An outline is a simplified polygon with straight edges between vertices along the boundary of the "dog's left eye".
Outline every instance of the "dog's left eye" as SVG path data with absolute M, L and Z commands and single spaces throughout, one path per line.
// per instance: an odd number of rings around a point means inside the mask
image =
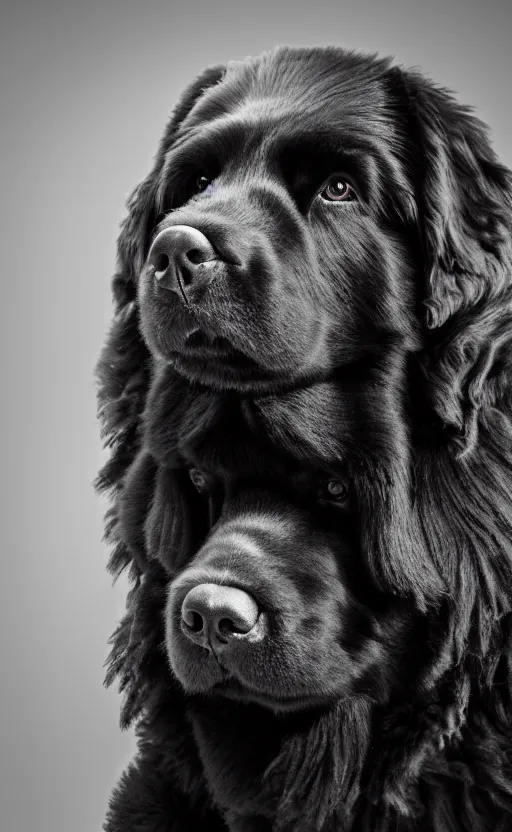
M 211 192 L 214 186 L 214 179 L 211 179 L 204 175 L 202 175 L 196 178 L 195 185 L 195 193 L 202 193 Z
M 357 198 L 355 192 L 351 185 L 340 175 L 334 175 L 328 180 L 320 193 L 321 198 L 330 202 L 346 202 L 353 201 Z
M 348 484 L 335 479 L 330 479 L 318 487 L 317 495 L 317 499 L 321 501 L 335 503 L 344 505 L 348 503 L 350 498 L 350 490 Z

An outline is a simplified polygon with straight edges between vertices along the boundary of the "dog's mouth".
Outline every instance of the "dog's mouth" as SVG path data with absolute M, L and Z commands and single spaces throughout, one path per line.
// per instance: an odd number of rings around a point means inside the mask
M 329 706 L 332 702 L 332 696 L 316 694 L 290 696 L 283 696 L 271 695 L 263 691 L 254 689 L 241 682 L 235 677 L 228 673 L 223 680 L 214 684 L 209 691 L 210 695 L 216 695 L 242 702 L 249 702 L 261 705 L 277 713 L 288 713 Z
M 196 328 L 186 336 L 179 351 L 172 351 L 169 356 L 174 363 L 185 370 L 195 370 L 201 374 L 201 369 L 208 374 L 215 373 L 216 368 L 221 372 L 232 371 L 253 377 L 268 377 L 269 371 L 264 370 L 256 361 L 237 348 L 226 338 L 222 336 L 210 335 L 201 329 Z
M 200 329 L 196 329 L 185 338 L 184 345 L 184 350 L 189 355 L 196 355 L 200 357 L 210 354 L 218 358 L 223 358 L 230 359 L 238 356 L 243 357 L 246 361 L 251 362 L 256 366 L 255 362 L 243 355 L 240 351 L 236 350 L 228 339 L 220 336 L 210 336 Z

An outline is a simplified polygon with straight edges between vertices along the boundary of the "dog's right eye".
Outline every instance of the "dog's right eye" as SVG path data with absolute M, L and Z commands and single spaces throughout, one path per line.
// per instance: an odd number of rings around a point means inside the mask
M 326 201 L 333 202 L 350 202 L 355 200 L 356 196 L 355 191 L 347 180 L 338 174 L 329 178 L 320 193 L 320 197 Z
M 350 488 L 348 483 L 335 479 L 330 479 L 318 486 L 317 493 L 317 498 L 319 502 L 330 503 L 346 506 L 349 504 L 351 497 Z

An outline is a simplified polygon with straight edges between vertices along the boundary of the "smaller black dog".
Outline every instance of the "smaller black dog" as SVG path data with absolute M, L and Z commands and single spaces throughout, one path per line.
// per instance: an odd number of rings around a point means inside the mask
M 322 483 L 317 472 L 281 470 L 269 457 L 253 475 L 241 479 L 239 472 L 191 474 L 203 494 L 214 494 L 222 504 L 221 515 L 201 548 L 171 582 L 165 615 L 167 649 L 173 671 L 189 695 L 197 694 L 262 705 L 269 713 L 255 709 L 249 721 L 245 706 L 223 708 L 215 718 L 216 731 L 208 727 L 212 704 L 207 704 L 205 717 L 199 698 L 195 704 L 192 718 L 209 785 L 216 802 L 226 811 L 232 829 L 243 828 L 233 822 L 255 816 L 266 817 L 270 831 L 281 791 L 260 788 L 264 770 L 278 753 L 277 739 L 290 730 L 285 719 L 271 716 L 307 711 L 302 729 L 316 725 L 321 707 L 332 708 L 337 700 L 384 702 L 398 683 L 413 682 L 411 664 L 399 672 L 397 659 L 413 637 L 414 628 L 402 605 L 373 590 L 358 548 L 354 513 L 347 485 L 327 475 Z M 247 738 L 247 723 L 259 725 L 258 736 Z M 243 721 L 242 733 L 232 736 L 233 721 Z M 251 778 L 244 775 L 248 764 L 255 769 Z M 344 760 L 348 777 L 350 764 L 358 760 Z M 165 494 L 157 495 L 165 506 Z
M 382 679 L 389 669 L 388 651 L 389 631 L 396 623 L 380 602 L 378 623 L 374 614 L 375 598 L 355 541 L 354 522 L 348 513 L 346 486 L 333 479 L 320 483 L 317 475 L 300 474 L 291 478 L 289 470 L 286 477 L 253 475 L 241 484 L 236 472 L 222 480 L 203 477 L 204 487 L 220 488 L 226 496 L 221 515 L 205 543 L 171 584 L 166 616 L 168 649 L 173 671 L 189 693 L 221 693 L 237 700 L 258 702 L 276 712 L 289 711 L 315 704 L 330 703 L 341 695 L 352 695 L 359 689 L 374 691 L 376 679 Z M 340 522 L 339 511 L 346 512 L 346 522 Z M 383 673 L 375 672 L 381 664 Z
M 153 498 L 146 522 L 146 535 L 167 576 L 165 609 L 162 601 L 166 651 L 173 674 L 166 673 L 166 687 L 174 674 L 187 696 L 187 712 L 210 792 L 232 830 L 292 828 L 299 808 L 313 813 L 309 820 L 311 829 L 328 807 L 322 790 L 335 786 L 337 803 L 341 791 L 345 793 L 344 812 L 351 811 L 350 784 L 357 785 L 368 737 L 370 706 L 388 701 L 393 692 L 402 692 L 417 682 L 413 659 L 404 667 L 400 660 L 423 626 L 404 602 L 375 589 L 361 556 L 356 506 L 349 483 L 276 450 L 252 456 L 249 441 L 244 461 L 240 431 L 236 449 L 228 442 L 201 456 L 202 469 L 188 468 L 196 499 L 210 506 L 197 512 L 181 478 L 179 488 L 188 495 L 189 510 L 183 522 L 192 526 L 208 515 L 213 526 L 196 553 L 177 562 L 176 547 L 169 547 L 168 531 L 176 520 L 175 479 L 183 476 L 183 456 L 178 471 L 162 466 L 156 470 L 153 458 L 143 451 L 123 494 L 121 520 L 127 533 L 140 510 L 140 484 L 154 474 Z M 328 766 L 329 724 L 346 746 L 337 779 L 319 777 L 317 758 L 321 751 Z M 307 807 L 300 792 L 305 789 L 313 793 Z M 350 731 L 340 731 L 339 720 L 350 720 Z M 196 447 L 188 465 L 196 464 L 200 453 Z M 146 582 L 151 587 L 151 572 L 145 564 Z
M 171 817 L 178 828 L 224 829 L 222 818 L 234 832 L 330 828 L 353 817 L 368 754 L 372 725 L 379 707 L 399 701 L 423 684 L 425 655 L 415 659 L 415 644 L 428 636 L 427 620 L 412 603 L 376 587 L 362 553 L 358 498 L 348 469 L 326 466 L 320 447 L 313 453 L 309 428 L 272 397 L 239 404 L 205 390 L 186 391 L 174 370 L 162 364 L 155 374 L 144 418 L 144 442 L 119 498 L 119 535 L 127 542 L 143 576 L 132 598 L 130 614 L 115 636 L 112 669 L 124 678 L 126 723 L 141 709 L 139 757 L 115 792 L 109 830 L 118 830 L 124 816 L 134 825 L 136 795 L 147 819 L 148 802 L 162 819 Z M 254 423 L 267 419 L 277 424 L 276 405 L 295 432 L 293 440 L 274 446 Z M 172 401 L 174 418 L 171 425 L 164 417 Z M 329 410 L 332 428 L 338 413 Z M 303 394 L 294 395 L 296 409 Z M 311 404 L 307 392 L 302 406 Z

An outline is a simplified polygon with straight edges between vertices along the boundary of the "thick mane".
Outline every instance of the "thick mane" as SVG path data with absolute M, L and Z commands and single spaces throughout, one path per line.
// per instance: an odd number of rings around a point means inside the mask
M 418 442 L 413 454 L 415 507 L 426 548 L 446 586 L 453 637 L 451 661 L 457 666 L 470 654 L 473 662 L 481 662 L 481 672 L 471 671 L 472 685 L 491 684 L 490 672 L 510 648 L 502 624 L 512 607 L 512 173 L 498 161 L 491 147 L 487 127 L 447 91 L 414 72 L 402 73 L 416 135 L 425 161 L 418 207 L 426 262 L 425 347 L 413 372 L 420 370 L 431 411 L 440 421 L 440 430 L 434 432 L 430 442 Z
M 423 370 L 433 409 L 444 425 L 453 429 L 461 450 L 470 449 L 477 440 L 479 409 L 486 406 L 502 408 L 509 415 L 512 357 L 512 173 L 497 158 L 490 143 L 487 126 L 473 115 L 471 108 L 458 104 L 451 93 L 427 80 L 419 72 L 400 73 L 406 90 L 408 114 L 422 162 L 421 185 L 417 199 L 418 221 L 421 230 L 423 254 L 427 268 L 424 300 L 427 349 L 424 358 Z

